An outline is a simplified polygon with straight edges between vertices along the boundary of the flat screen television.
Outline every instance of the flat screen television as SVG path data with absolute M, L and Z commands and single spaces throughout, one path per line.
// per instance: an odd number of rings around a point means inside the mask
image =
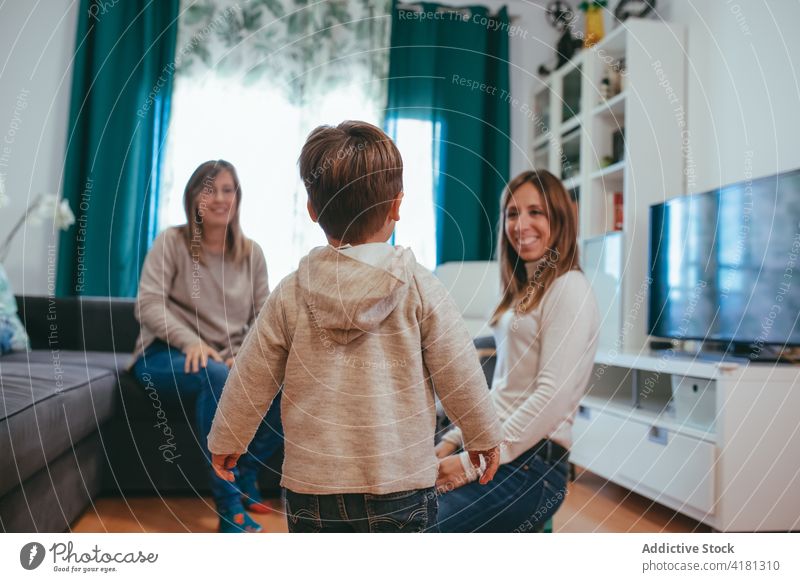
M 682 340 L 702 340 L 723 350 L 754 358 L 767 355 L 767 347 L 800 345 L 800 187 L 800 169 L 793 171 L 734 184 L 703 193 L 672 199 L 650 207 L 650 285 L 648 319 L 649 332 L 652 336 Z

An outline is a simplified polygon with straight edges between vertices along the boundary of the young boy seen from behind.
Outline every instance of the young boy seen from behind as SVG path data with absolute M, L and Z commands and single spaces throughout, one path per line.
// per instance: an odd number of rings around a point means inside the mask
M 239 353 L 225 387 L 208 441 L 216 470 L 224 479 L 247 447 L 269 405 L 283 384 L 282 417 L 285 434 L 285 455 L 281 484 L 284 488 L 289 532 L 334 531 L 435 531 L 437 460 L 434 451 L 435 410 L 434 389 L 450 419 L 461 428 L 472 462 L 478 465 L 483 454 L 487 467 L 480 482 L 487 483 L 496 472 L 501 430 L 471 338 L 445 288 L 429 271 L 417 264 L 410 249 L 388 245 L 402 202 L 402 159 L 395 145 L 379 128 L 365 122 L 347 121 L 335 127 L 322 126 L 310 133 L 299 159 L 300 172 L 308 192 L 308 212 L 325 232 L 330 245 L 313 249 L 270 295 Z

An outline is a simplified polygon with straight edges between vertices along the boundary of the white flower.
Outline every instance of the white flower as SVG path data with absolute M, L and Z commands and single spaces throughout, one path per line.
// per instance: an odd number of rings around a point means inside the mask
M 61 230 L 66 231 L 69 227 L 75 223 L 75 217 L 67 200 L 63 198 L 56 208 L 54 220 L 55 226 Z
M 0 173 L 0 209 L 8 205 L 10 201 L 9 197 L 6 195 L 5 180 L 5 175 Z
M 27 215 L 27 222 L 32 226 L 39 226 L 50 217 L 54 215 L 57 202 L 57 197 L 53 194 L 40 194 L 34 202 L 29 208 Z
M 56 194 L 46 193 L 48 194 L 40 194 L 36 201 L 32 204 L 28 214 L 27 220 L 30 225 L 35 226 L 39 226 L 45 221 L 52 221 L 54 226 L 62 230 L 67 230 L 71 225 L 75 223 L 75 218 L 67 200 L 63 200 L 59 201 Z

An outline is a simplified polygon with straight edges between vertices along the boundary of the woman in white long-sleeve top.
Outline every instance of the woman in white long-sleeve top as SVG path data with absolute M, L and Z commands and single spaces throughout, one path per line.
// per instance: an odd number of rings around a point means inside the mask
M 499 252 L 503 294 L 491 322 L 497 346 L 497 360 L 491 396 L 504 428 L 505 441 L 501 448 L 501 467 L 488 487 L 476 484 L 478 474 L 464 453 L 456 454 L 462 443 L 458 428 L 447 433 L 436 449 L 439 459 L 439 523 L 442 532 L 513 532 L 536 531 L 558 509 L 566 494 L 569 449 L 572 443 L 571 428 L 576 411 L 593 368 L 599 323 L 598 309 L 589 282 L 580 269 L 575 208 L 561 181 L 547 171 L 526 171 L 512 180 L 502 195 Z

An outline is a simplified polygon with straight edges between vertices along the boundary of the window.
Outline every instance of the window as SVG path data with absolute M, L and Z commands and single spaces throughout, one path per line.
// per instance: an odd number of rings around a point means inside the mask
M 281 279 L 297 268 L 300 259 L 313 247 L 327 244 L 320 228 L 309 219 L 306 208 L 306 194 L 298 173 L 297 159 L 309 130 L 323 123 L 334 124 L 346 119 L 359 119 L 380 125 L 381 112 L 355 87 L 344 87 L 327 95 L 323 101 L 312 106 L 302 107 L 289 103 L 281 92 L 259 88 L 233 87 L 219 80 L 205 80 L 201 86 L 187 82 L 177 83 L 173 95 L 171 125 L 168 140 L 159 221 L 159 229 L 185 223 L 182 201 L 184 187 L 194 169 L 204 161 L 221 158 L 233 163 L 239 174 L 243 192 L 241 222 L 244 233 L 260 244 L 266 256 L 272 288 Z M 430 269 L 435 267 L 435 235 L 432 190 L 432 135 L 430 121 L 399 120 L 397 127 L 397 142 L 404 159 L 405 195 L 394 243 L 412 248 L 419 262 Z
M 401 206 L 400 219 L 396 226 L 394 240 L 396 244 L 411 248 L 420 264 L 432 270 L 436 265 L 435 206 L 433 195 L 434 128 L 430 121 L 401 118 L 393 121 L 390 129 L 403 158 L 404 166 L 404 198 Z

